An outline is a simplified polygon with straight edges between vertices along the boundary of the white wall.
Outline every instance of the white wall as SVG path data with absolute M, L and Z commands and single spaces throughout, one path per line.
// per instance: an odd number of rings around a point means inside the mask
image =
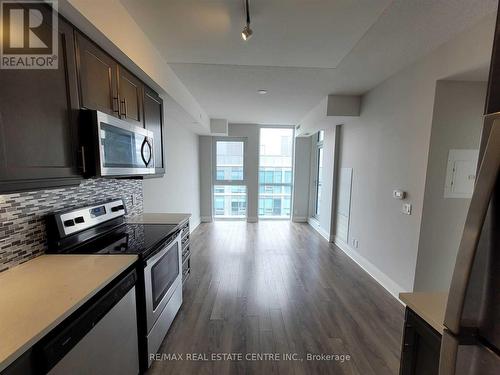
M 200 176 L 200 213 L 202 222 L 210 222 L 213 220 L 212 199 L 212 178 L 213 174 L 212 169 L 212 156 L 213 138 L 210 136 L 199 136 L 199 154 Z
M 167 212 L 191 213 L 191 229 L 195 228 L 200 222 L 200 180 L 199 147 L 198 135 L 178 124 L 172 119 L 165 117 L 165 128 L 164 137 L 166 168 L 166 172 L 163 178 L 145 179 L 143 184 L 144 204 L 144 212 L 148 213 Z
M 294 170 L 293 193 L 293 211 L 292 220 L 298 222 L 306 222 L 309 216 L 309 184 L 311 172 L 310 168 L 311 150 L 311 142 L 310 137 L 296 137 L 295 140 Z
M 432 119 L 436 81 L 451 75 L 483 67 L 489 63 L 495 19 L 493 14 L 471 29 L 462 33 L 427 56 L 393 76 L 363 96 L 361 117 L 344 123 L 341 139 L 340 167 L 353 167 L 353 183 L 349 243 L 354 238 L 359 240 L 359 248 L 344 246 L 356 260 L 394 294 L 403 290 L 409 291 L 413 289 L 418 247 Z M 395 187 L 409 192 L 407 201 L 413 204 L 412 216 L 400 214 L 402 202 L 391 198 L 392 191 Z
M 433 291 L 448 290 L 450 283 L 470 200 L 462 198 L 444 198 L 444 192 L 448 155 L 449 149 L 479 149 L 483 113 L 487 87 L 486 82 L 438 81 L 436 88 L 436 92 L 428 163 L 425 190 L 414 290 L 419 291 Z

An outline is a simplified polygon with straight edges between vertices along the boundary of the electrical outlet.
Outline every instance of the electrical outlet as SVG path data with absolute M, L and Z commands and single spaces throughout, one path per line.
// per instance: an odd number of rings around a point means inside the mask
M 412 205 L 409 203 L 405 203 L 404 205 L 403 203 L 402 209 L 402 213 L 407 215 L 411 215 L 412 211 Z
M 359 246 L 359 241 L 357 239 L 353 239 L 352 242 L 352 244 L 354 248 L 358 248 Z

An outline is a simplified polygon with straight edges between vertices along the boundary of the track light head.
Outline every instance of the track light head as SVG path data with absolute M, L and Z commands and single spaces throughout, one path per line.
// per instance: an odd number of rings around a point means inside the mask
M 251 38 L 251 37 L 253 33 L 252 29 L 251 29 L 249 24 L 247 24 L 242 31 L 241 36 L 244 41 L 246 41 Z
M 250 18 L 249 1 L 247 0 L 245 0 L 246 23 L 246 25 L 243 29 L 241 35 L 242 39 L 245 41 L 246 41 L 252 37 L 253 31 L 250 27 Z

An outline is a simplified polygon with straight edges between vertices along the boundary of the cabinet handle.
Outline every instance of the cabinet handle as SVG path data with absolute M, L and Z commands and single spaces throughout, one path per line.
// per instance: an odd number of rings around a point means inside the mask
M 86 168 L 85 151 L 85 147 L 83 146 L 81 146 L 81 150 L 82 164 L 82 172 L 85 173 L 86 173 Z
M 113 97 L 112 100 L 112 111 L 119 114 L 120 110 L 119 111 L 119 98 L 117 97 Z M 116 101 L 116 106 L 115 104 Z M 116 109 L 117 107 L 118 109 Z
M 121 102 L 123 105 L 124 112 L 119 114 L 121 115 L 119 116 L 124 116 L 126 119 L 128 110 L 127 100 L 125 97 Z

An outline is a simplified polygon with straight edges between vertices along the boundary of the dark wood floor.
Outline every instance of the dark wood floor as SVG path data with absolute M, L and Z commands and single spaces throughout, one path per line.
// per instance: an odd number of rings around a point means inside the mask
M 185 287 L 183 305 L 159 353 L 182 354 L 182 360 L 157 360 L 151 367 L 149 374 L 310 374 L 397 374 L 399 366 L 399 355 L 403 321 L 403 307 L 387 292 L 339 249 L 328 243 L 308 225 L 279 221 L 263 221 L 253 224 L 242 222 L 221 222 L 200 225 L 191 236 L 193 274 Z M 245 353 L 297 353 L 294 360 L 245 360 Z M 307 354 L 341 354 L 350 356 L 350 360 L 307 360 Z M 243 361 L 210 360 L 212 353 L 243 353 Z M 185 359 L 189 352 L 207 356 L 210 361 Z

